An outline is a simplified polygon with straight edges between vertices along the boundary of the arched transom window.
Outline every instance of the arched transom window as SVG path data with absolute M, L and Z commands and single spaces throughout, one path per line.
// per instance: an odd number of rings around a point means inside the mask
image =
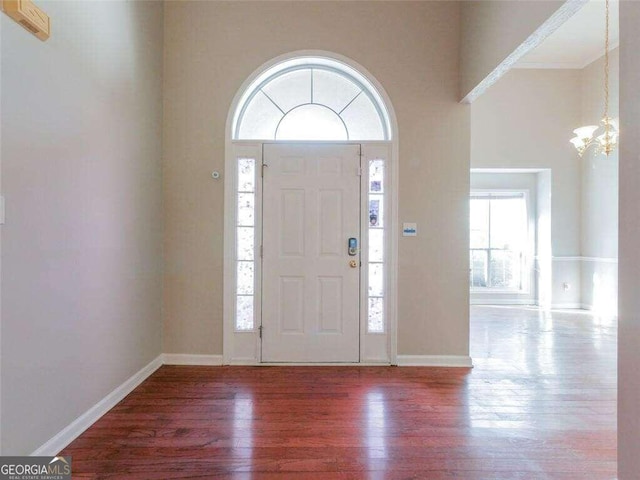
M 333 60 L 321 58 L 299 58 L 276 65 L 259 76 L 249 87 L 241 99 L 234 120 L 233 139 L 260 140 L 334 140 L 338 141 L 355 140 L 390 140 L 388 116 L 380 95 L 366 78 L 346 64 Z

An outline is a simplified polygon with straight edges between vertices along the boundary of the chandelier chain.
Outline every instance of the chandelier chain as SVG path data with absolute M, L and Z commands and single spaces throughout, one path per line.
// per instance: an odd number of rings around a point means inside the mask
M 570 141 L 578 151 L 578 155 L 582 157 L 590 146 L 595 145 L 595 155 L 603 153 L 608 156 L 614 151 L 618 143 L 619 135 L 617 124 L 609 116 L 609 110 L 610 106 L 609 101 L 610 74 L 609 70 L 610 66 L 609 50 L 610 46 L 610 0 L 605 0 L 605 15 L 604 68 L 604 115 L 599 125 L 604 129 L 604 134 L 598 136 L 596 133 L 600 127 L 595 125 L 590 125 L 578 128 L 574 130 L 575 135 Z
M 604 67 L 605 73 L 604 85 L 605 93 L 605 108 L 604 115 L 605 119 L 608 119 L 609 105 L 609 0 L 606 0 L 606 12 L 605 35 L 605 69 Z M 608 136 L 608 125 L 606 128 Z
M 611 144 L 610 131 L 611 127 L 609 117 L 609 0 L 605 0 L 605 11 L 604 44 L 604 117 L 605 121 L 604 128 L 604 151 L 606 155 L 609 155 L 613 149 Z

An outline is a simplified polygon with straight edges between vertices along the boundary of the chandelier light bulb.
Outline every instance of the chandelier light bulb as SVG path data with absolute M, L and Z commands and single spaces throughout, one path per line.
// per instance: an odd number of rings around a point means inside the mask
M 576 136 L 577 137 L 571 138 L 570 141 L 574 146 L 577 149 L 579 149 L 584 146 L 584 144 L 583 140 Z
M 579 139 L 586 143 L 592 139 L 594 132 L 598 129 L 598 125 L 591 125 L 587 126 L 580 127 L 574 130 L 573 131 Z

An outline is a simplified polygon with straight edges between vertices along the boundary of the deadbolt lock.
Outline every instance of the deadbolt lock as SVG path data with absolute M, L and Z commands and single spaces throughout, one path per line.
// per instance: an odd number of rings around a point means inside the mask
M 349 263 L 350 267 L 352 268 L 356 268 L 357 266 L 357 261 L 355 260 L 351 260 Z

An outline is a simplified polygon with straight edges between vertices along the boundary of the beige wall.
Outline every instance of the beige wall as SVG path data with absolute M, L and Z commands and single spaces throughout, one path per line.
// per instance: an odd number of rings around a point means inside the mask
M 52 37 L 44 44 L 1 13 L 2 30 L 1 124 L 2 190 L 7 202 L 7 223 L 0 227 L 2 238 L 2 454 L 29 454 L 161 353 L 161 224 L 162 6 L 159 2 L 37 2 L 52 18 Z
M 620 258 L 619 273 L 618 389 L 618 479 L 623 480 L 637 479 L 640 473 L 640 443 L 637 436 L 640 431 L 640 347 L 640 253 L 639 245 L 640 233 L 640 144 L 640 103 L 638 99 L 638 88 L 640 84 L 640 37 L 637 32 L 640 21 L 640 2 L 622 1 L 620 7 L 620 111 L 623 138 L 621 142 L 619 183 L 620 193 L 619 254 Z
M 367 68 L 385 88 L 395 109 L 399 125 L 400 151 L 399 220 L 419 223 L 420 237 L 399 239 L 399 354 L 468 355 L 468 276 L 467 252 L 469 107 L 458 104 L 459 3 L 446 2 L 167 2 L 165 10 L 164 184 L 165 246 L 164 344 L 166 353 L 222 354 L 223 184 L 211 180 L 210 171 L 224 167 L 225 124 L 233 96 L 246 78 L 263 63 L 285 53 L 307 49 L 331 51 L 349 57 Z
M 470 92 L 533 33 L 537 28 L 557 11 L 566 2 L 558 0 L 538 1 L 519 0 L 483 1 L 462 1 L 461 80 L 460 98 L 464 98 Z
M 582 255 L 587 258 L 582 264 L 582 302 L 585 307 L 592 308 L 603 314 L 617 314 L 617 308 L 618 209 L 618 159 L 619 151 L 615 150 L 610 156 L 596 155 L 592 147 L 581 160 L 582 170 Z M 604 57 L 584 68 L 581 75 L 582 117 L 580 125 L 597 124 L 603 116 L 604 108 L 603 83 Z M 610 116 L 614 118 L 619 117 L 619 52 L 617 48 L 610 53 Z
M 579 257 L 581 253 L 581 162 L 569 140 L 572 131 L 581 121 L 580 72 L 575 70 L 516 70 L 509 72 L 471 106 L 471 168 L 540 168 L 551 169 L 551 244 L 553 257 Z M 553 266 L 552 305 L 580 305 L 580 259 L 555 259 Z M 567 292 L 562 287 L 565 282 L 571 285 Z

